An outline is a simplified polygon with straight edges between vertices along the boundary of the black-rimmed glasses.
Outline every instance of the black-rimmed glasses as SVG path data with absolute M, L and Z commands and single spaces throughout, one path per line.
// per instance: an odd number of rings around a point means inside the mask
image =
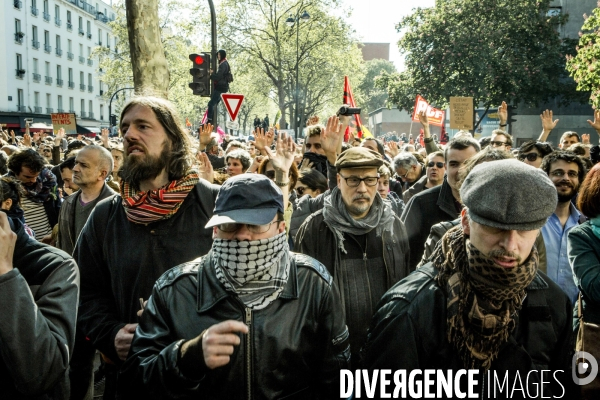
M 440 169 L 444 167 L 444 163 L 440 162 L 436 162 L 430 161 L 426 166 L 430 168 L 435 166 Z
M 532 153 L 522 154 L 518 155 L 518 159 L 521 161 L 523 161 L 526 159 L 531 162 L 535 162 L 540 156 L 540 155 L 534 152 Z
M 343 175 L 339 174 L 346 182 L 346 184 L 350 187 L 358 187 L 363 180 L 366 186 L 372 186 L 370 187 L 377 185 L 379 177 L 379 175 L 376 177 L 371 177 L 359 178 L 355 176 L 345 177 Z

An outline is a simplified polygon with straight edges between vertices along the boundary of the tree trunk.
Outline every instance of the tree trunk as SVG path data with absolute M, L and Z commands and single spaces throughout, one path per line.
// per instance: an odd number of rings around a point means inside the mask
M 167 98 L 170 77 L 163 46 L 161 41 L 158 14 L 158 0 L 146 0 L 142 1 L 126 0 L 126 15 L 132 68 L 135 92 L 155 91 L 154 95 Z
M 280 128 L 281 129 L 285 129 L 286 127 L 286 108 L 285 93 L 283 89 L 284 88 L 278 88 L 277 93 L 278 91 L 278 101 L 279 109 L 281 113 L 280 122 L 279 120 Z

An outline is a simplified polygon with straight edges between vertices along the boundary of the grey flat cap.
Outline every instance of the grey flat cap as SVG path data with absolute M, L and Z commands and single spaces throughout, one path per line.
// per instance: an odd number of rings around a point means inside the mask
M 469 174 L 462 185 L 460 191 L 461 199 L 469 211 L 469 217 L 474 221 L 483 225 L 506 230 L 535 230 L 541 228 L 556 209 L 558 200 L 556 188 L 545 172 L 514 159 L 507 159 L 498 161 L 486 162 L 476 166 Z

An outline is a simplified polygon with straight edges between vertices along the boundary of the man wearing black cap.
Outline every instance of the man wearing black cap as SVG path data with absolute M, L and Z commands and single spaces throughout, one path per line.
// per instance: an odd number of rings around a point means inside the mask
M 353 147 L 340 154 L 337 159 L 335 165 L 337 172 L 337 187 L 333 188 L 328 196 L 323 196 L 324 205 L 322 209 L 314 213 L 302 224 L 296 236 L 296 243 L 298 251 L 315 258 L 326 266 L 339 287 L 345 309 L 346 319 L 349 328 L 353 366 L 357 360 L 358 351 L 364 342 L 369 324 L 377 303 L 386 291 L 409 273 L 408 263 L 409 253 L 407 234 L 404 225 L 395 214 L 390 203 L 382 199 L 377 191 L 378 177 L 378 169 L 383 163 L 381 155 L 367 148 L 361 147 Z
M 538 269 L 538 253 L 534 244 L 541 228 L 555 209 L 557 202 L 556 189 L 544 172 L 513 159 L 481 164 L 475 167 L 462 184 L 460 192 L 465 208 L 461 213 L 461 224 L 446 233 L 438 244 L 429 262 L 385 294 L 373 319 L 366 344 L 361 352 L 364 367 L 371 369 L 456 371 L 465 369 L 478 370 L 479 392 L 490 387 L 488 371 L 503 381 L 507 376 L 509 388 L 521 377 L 521 387 L 529 393 L 544 393 L 538 397 L 574 398 L 568 395 L 571 379 L 571 352 L 572 312 L 569 300 L 559 287 Z M 517 398 L 503 392 L 495 398 Z
M 211 251 L 207 255 L 172 269 L 158 280 L 140 321 L 125 368 L 126 379 L 139 384 L 158 398 L 215 398 L 230 399 L 253 398 L 336 398 L 339 388 L 339 369 L 349 367 L 348 334 L 338 293 L 332 278 L 322 264 L 307 256 L 289 252 L 283 219 L 284 197 L 279 187 L 287 187 L 287 170 L 293 161 L 294 143 L 288 138 L 285 145 L 286 156 L 271 158 L 276 173 L 275 182 L 260 174 L 242 174 L 227 180 L 220 189 L 213 216 L 205 227 L 212 227 L 214 240 Z M 278 156 L 284 151 L 278 140 Z

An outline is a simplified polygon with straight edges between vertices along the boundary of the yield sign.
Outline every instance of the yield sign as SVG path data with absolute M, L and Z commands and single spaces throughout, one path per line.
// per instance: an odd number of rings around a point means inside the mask
M 223 93 L 221 95 L 223 102 L 225 105 L 228 113 L 232 121 L 236 119 L 242 103 L 244 99 L 244 95 L 240 94 Z

